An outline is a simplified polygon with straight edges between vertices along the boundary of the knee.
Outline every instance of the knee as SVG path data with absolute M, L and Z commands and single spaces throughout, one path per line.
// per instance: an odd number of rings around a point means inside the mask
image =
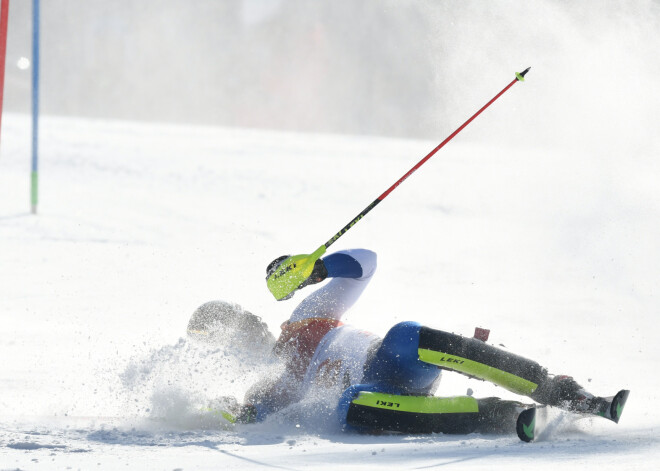
M 407 363 L 418 360 L 418 349 L 421 324 L 413 321 L 404 321 L 395 325 L 388 331 L 383 340 L 382 345 L 385 354 L 392 358 L 400 359 L 396 362 Z
M 390 385 L 397 388 L 400 394 L 427 394 L 435 389 L 440 373 L 439 367 L 420 361 L 418 352 L 421 324 L 414 322 L 402 322 L 392 327 L 387 333 L 374 357 L 365 370 L 364 381 Z

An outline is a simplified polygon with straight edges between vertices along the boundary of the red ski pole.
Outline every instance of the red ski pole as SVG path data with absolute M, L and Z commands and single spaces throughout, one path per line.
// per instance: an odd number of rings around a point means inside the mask
M 324 244 L 311 254 L 298 255 L 286 258 L 269 274 L 266 280 L 268 288 L 277 300 L 287 299 L 310 275 L 317 259 L 321 257 L 330 246 L 382 201 L 396 188 L 435 154 L 486 109 L 518 81 L 524 81 L 524 77 L 530 69 L 530 66 L 522 72 L 515 74 L 515 78 L 503 89 L 443 141 L 362 211 L 337 233 Z

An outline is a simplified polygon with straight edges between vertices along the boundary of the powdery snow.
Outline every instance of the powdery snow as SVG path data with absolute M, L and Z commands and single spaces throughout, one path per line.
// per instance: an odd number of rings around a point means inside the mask
M 657 365 L 660 357 L 656 337 L 659 221 L 658 160 L 641 152 L 624 163 L 582 150 L 480 145 L 461 138 L 450 144 L 346 234 L 332 248 L 366 247 L 379 253 L 379 269 L 369 288 L 344 320 L 382 335 L 397 321 L 410 320 L 470 336 L 476 325 L 492 329 L 490 342 L 539 361 L 553 372 L 571 374 L 597 394 L 612 394 L 624 386 L 633 390 L 620 425 L 597 419 L 562 424 L 546 440 L 526 445 L 513 436 L 392 435 L 368 436 L 339 433 L 321 396 L 258 424 L 231 428 L 200 410 L 200 405 L 227 394 L 240 396 L 264 370 L 251 349 L 195 345 L 184 338 L 187 320 L 198 305 L 215 298 L 236 302 L 265 319 L 274 335 L 304 292 L 286 302 L 276 303 L 264 285 L 265 267 L 276 255 L 311 252 L 322 244 L 438 143 L 434 142 L 51 118 L 42 123 L 39 215 L 29 215 L 29 119 L 14 114 L 3 118 L 0 184 L 0 468 L 23 469 L 310 469 L 516 469 L 533 465 L 535 469 L 656 469 L 660 463 Z M 447 373 L 438 393 L 512 396 L 501 388 Z

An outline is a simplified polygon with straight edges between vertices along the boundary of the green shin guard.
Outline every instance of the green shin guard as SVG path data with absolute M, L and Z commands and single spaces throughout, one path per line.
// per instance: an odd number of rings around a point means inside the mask
M 547 370 L 543 368 L 537 363 L 486 344 L 479 340 L 428 328 L 421 327 L 418 351 L 420 360 L 440 367 L 444 369 L 455 371 L 477 379 L 489 381 L 508 390 L 521 395 L 530 396 L 547 377 Z
M 371 392 L 360 392 L 352 401 L 349 407 L 346 420 L 348 424 L 364 431 L 373 432 L 385 431 L 407 433 L 431 433 L 435 432 L 452 433 L 471 433 L 474 429 L 474 425 L 477 421 L 479 412 L 477 400 L 468 396 L 446 398 L 422 396 L 405 396 Z
M 430 433 L 465 434 L 476 432 L 481 433 L 511 433 L 515 431 L 517 415 L 528 406 L 514 401 L 503 401 L 497 398 L 477 399 L 470 396 L 444 397 L 420 396 L 407 396 L 361 391 L 352 401 L 349 407 L 346 422 L 350 425 L 363 431 L 374 432 Z

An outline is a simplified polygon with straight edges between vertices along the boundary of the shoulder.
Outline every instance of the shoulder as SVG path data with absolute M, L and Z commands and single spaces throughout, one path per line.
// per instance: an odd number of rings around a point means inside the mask
M 351 259 L 359 265 L 360 269 L 360 276 L 354 277 L 362 279 L 371 277 L 377 268 L 377 256 L 376 252 L 367 249 L 358 248 L 354 249 L 350 249 L 338 251 L 328 256 L 329 257 Z

